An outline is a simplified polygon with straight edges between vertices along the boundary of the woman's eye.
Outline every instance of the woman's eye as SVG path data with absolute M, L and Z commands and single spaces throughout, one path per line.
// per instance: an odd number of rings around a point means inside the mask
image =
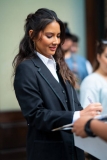
M 53 36 L 49 35 L 49 37 L 47 34 L 47 38 L 51 38 Z
M 60 35 L 58 35 L 57 38 L 60 38 Z

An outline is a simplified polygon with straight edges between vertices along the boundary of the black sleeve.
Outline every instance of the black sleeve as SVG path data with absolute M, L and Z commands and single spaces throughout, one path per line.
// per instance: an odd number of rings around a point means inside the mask
M 24 116 L 29 124 L 29 125 L 34 126 L 39 130 L 50 131 L 54 128 L 67 124 L 72 123 L 73 113 L 72 111 L 52 111 L 50 106 L 50 110 L 46 109 L 44 106 L 44 105 L 41 94 L 39 90 L 39 88 L 35 72 L 32 68 L 30 64 L 29 66 L 27 63 L 21 63 L 17 68 L 15 76 L 14 85 L 15 93 L 20 106 Z

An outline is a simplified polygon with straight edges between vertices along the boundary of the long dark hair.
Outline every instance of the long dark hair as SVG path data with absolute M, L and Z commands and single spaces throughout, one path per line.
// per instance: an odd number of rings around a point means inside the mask
M 96 57 L 93 68 L 93 71 L 96 71 L 99 67 L 100 65 L 97 59 L 97 55 L 100 55 L 101 56 L 107 46 L 107 40 L 102 40 L 98 42 L 97 41 L 96 53 Z
M 58 22 L 60 26 L 61 34 L 60 36 L 61 42 L 57 49 L 55 54 L 54 57 L 56 61 L 59 65 L 60 70 L 59 71 L 64 81 L 68 80 L 73 86 L 75 85 L 75 81 L 72 73 L 68 68 L 64 60 L 63 54 L 61 50 L 61 44 L 63 44 L 65 39 L 65 28 L 63 22 L 59 19 L 54 11 L 44 8 L 40 8 L 42 9 L 38 9 L 35 13 L 27 15 L 26 22 L 24 28 L 25 34 L 21 41 L 19 45 L 19 51 L 17 55 L 15 57 L 12 64 L 13 64 L 14 70 L 14 74 L 15 74 L 17 66 L 23 61 L 30 58 L 35 57 L 33 39 L 38 37 L 39 32 L 45 29 L 45 27 L 49 24 L 54 21 L 56 21 Z M 30 30 L 34 30 L 33 31 L 31 35 L 32 36 L 29 36 L 29 32 Z

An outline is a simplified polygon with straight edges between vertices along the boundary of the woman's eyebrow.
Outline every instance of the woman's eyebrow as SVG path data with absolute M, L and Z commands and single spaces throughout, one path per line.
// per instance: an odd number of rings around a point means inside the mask
M 47 34 L 55 34 L 52 32 L 44 32 Z
M 54 34 L 54 32 L 44 32 L 47 34 Z M 56 34 L 61 34 L 61 32 L 60 32 Z

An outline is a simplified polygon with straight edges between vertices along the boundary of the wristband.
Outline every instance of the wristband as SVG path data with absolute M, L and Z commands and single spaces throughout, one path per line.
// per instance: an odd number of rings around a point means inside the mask
M 96 135 L 93 135 L 95 134 L 91 131 L 90 126 L 90 124 L 93 119 L 90 119 L 90 121 L 89 119 L 85 125 L 84 129 L 87 135 L 91 137 L 96 137 Z

